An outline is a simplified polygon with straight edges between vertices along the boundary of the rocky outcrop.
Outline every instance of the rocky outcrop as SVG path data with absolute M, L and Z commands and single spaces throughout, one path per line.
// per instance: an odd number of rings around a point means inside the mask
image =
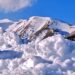
M 71 34 L 70 32 L 70 35 L 66 36 L 65 38 L 70 40 L 75 41 L 75 32 L 74 30 Z
M 31 17 L 28 21 L 24 22 L 20 22 L 18 27 L 15 29 L 14 28 L 14 32 L 15 32 L 21 37 L 28 36 L 29 40 L 32 40 L 33 38 L 36 39 L 39 35 L 41 33 L 45 30 L 46 30 L 46 34 L 44 35 L 43 39 L 49 36 L 52 36 L 53 34 L 53 30 L 50 30 L 48 26 L 52 23 L 51 19 L 48 17 L 44 17 L 46 18 L 42 17 L 34 16 L 35 17 Z
M 15 32 L 19 37 L 25 39 L 23 38 L 27 38 L 29 41 L 36 40 L 38 37 L 42 39 L 40 40 L 42 40 L 50 36 L 53 36 L 55 34 L 60 34 L 64 36 L 65 36 L 65 38 L 70 40 L 74 40 L 75 34 L 75 32 L 71 32 L 75 30 L 75 26 L 70 26 L 69 24 L 61 22 L 62 21 L 53 20 L 49 17 L 45 17 L 33 16 L 34 17 L 30 17 L 29 20 L 21 20 L 18 22 L 17 22 L 8 28 L 10 32 Z

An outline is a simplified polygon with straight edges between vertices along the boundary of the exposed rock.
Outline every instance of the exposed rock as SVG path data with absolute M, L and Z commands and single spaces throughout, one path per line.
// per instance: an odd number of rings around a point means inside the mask
M 44 39 L 50 36 L 53 36 L 54 34 L 54 30 L 52 29 L 48 29 L 47 33 L 46 34 L 43 38 Z
M 65 37 L 65 38 L 70 40 L 75 41 L 75 32 L 74 30 L 71 34 L 70 32 L 70 35 Z
M 39 34 L 45 30 L 47 30 L 47 35 L 44 35 L 46 36 L 42 38 L 46 38 L 49 34 L 50 32 L 50 36 L 51 35 L 50 31 L 51 33 L 51 30 L 49 30 L 49 26 L 52 22 L 50 18 L 48 17 L 44 17 L 46 18 L 42 17 L 34 16 L 35 17 L 31 17 L 28 21 L 24 22 L 21 23 L 21 21 L 17 29 L 15 29 L 15 31 L 20 37 L 27 36 L 28 36 L 28 37 L 31 41 L 33 37 L 34 38 L 36 39 L 37 36 L 39 36 Z
M 53 36 L 55 34 L 59 34 L 63 35 L 66 39 L 73 40 L 74 40 L 75 35 L 73 34 L 75 33 L 70 33 L 75 30 L 75 26 L 71 26 L 68 24 L 60 21 L 54 20 L 53 21 L 50 17 L 46 17 L 32 16 L 34 17 L 30 17 L 29 20 L 20 20 L 20 21 L 15 23 L 7 29 L 10 30 L 7 32 L 11 31 L 9 32 L 15 32 L 16 34 L 17 35 L 18 35 L 20 39 L 24 41 L 24 40 L 33 41 L 31 40 L 36 40 L 38 38 L 39 39 L 40 37 L 40 41 L 50 36 Z M 66 24 L 66 28 L 65 26 Z

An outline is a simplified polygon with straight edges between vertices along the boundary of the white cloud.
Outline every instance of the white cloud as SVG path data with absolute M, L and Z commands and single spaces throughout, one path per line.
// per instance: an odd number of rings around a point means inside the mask
M 23 8 L 25 8 L 32 5 L 34 1 L 35 0 L 0 0 L 0 10 L 2 10 L 6 12 L 13 12 Z

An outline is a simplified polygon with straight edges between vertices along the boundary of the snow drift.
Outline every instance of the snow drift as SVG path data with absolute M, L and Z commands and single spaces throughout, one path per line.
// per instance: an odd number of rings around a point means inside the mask
M 57 20 L 52 20 L 51 18 L 47 17 L 42 17 L 34 16 L 27 20 L 21 20 L 17 22 L 13 22 L 6 28 L 0 24 L 0 75 L 33 75 L 75 75 L 75 41 L 70 40 L 66 38 L 65 37 L 69 35 L 74 31 L 75 31 L 75 27 L 74 25 L 70 25 Z M 5 26 L 7 25 L 5 24 L 4 24 Z M 0 23 L 2 23 L 1 21 Z

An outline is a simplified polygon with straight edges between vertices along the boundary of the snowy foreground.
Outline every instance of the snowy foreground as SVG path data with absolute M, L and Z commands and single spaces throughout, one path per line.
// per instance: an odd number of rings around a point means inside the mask
M 0 25 L 0 75 L 75 75 L 75 41 L 72 41 L 64 38 L 64 36 L 66 36 L 70 34 L 71 32 L 75 30 L 75 29 L 74 25 L 70 25 L 57 20 L 53 20 L 48 17 L 34 17 L 36 16 L 32 17 L 28 20 L 20 20 L 19 22 L 15 22 L 5 19 L 6 20 L 1 20 Z M 46 37 L 45 39 L 42 39 L 45 35 L 47 31 L 48 30 L 42 30 L 44 31 L 40 32 L 38 36 L 34 35 L 34 33 L 35 33 L 41 29 L 44 25 L 48 25 L 50 29 L 55 29 L 58 31 L 56 32 L 55 32 L 53 36 Z

